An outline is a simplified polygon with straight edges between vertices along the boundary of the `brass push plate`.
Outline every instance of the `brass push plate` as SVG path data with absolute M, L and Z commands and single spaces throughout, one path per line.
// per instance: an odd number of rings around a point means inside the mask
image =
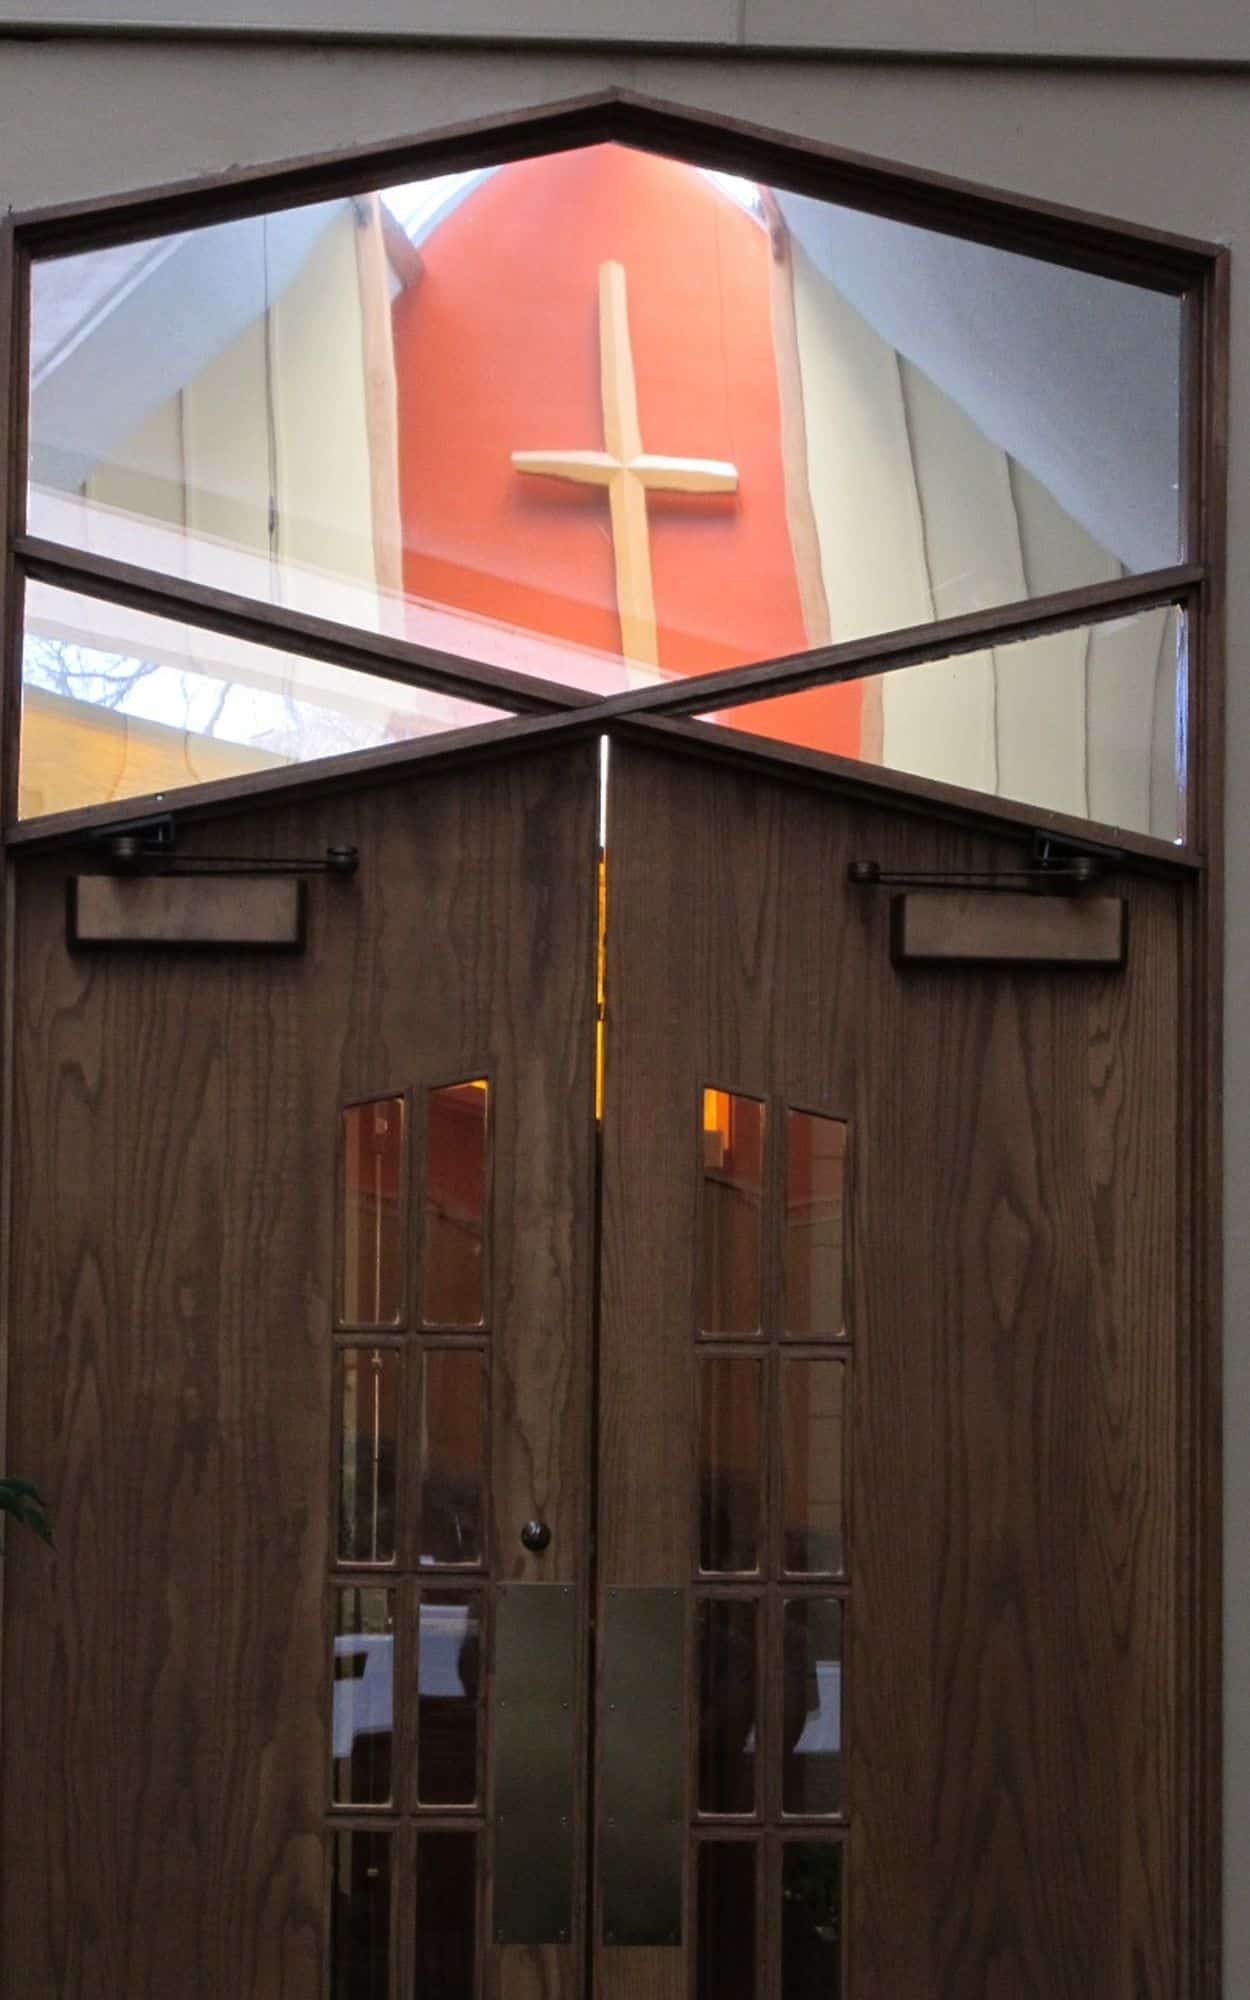
M 602 1807 L 600 1829 L 600 1862 L 602 1874 L 602 1941 L 605 1946 L 678 1946 L 682 1938 L 682 1869 L 684 1842 L 685 1700 L 685 1597 L 677 1589 L 611 1588 L 606 1593 L 603 1628 Z
M 534 1945 L 569 1942 L 572 1929 L 574 1850 L 576 1678 L 578 1668 L 577 1609 L 573 1589 L 565 1585 L 511 1584 L 500 1587 L 495 1606 L 494 1661 L 494 1876 L 493 1937 L 498 1945 Z

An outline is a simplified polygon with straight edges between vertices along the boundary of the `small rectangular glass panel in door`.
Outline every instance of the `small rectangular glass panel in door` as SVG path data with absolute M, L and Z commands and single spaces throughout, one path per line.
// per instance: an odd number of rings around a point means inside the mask
M 758 1701 L 757 1651 L 758 1647 L 757 1599 L 703 1598 L 699 1605 L 698 1628 L 699 1686 L 698 1810 L 701 1815 L 749 1816 L 755 1811 L 757 1791 Z
M 488 1412 L 487 1357 L 479 1347 L 444 1348 L 426 1344 L 423 1359 L 421 1444 L 422 1491 L 419 1559 L 421 1567 L 475 1567 L 482 1562 Z
M 339 1463 L 337 1525 L 337 1559 L 344 1564 L 390 1565 L 395 1561 L 399 1430 L 404 1355 L 394 1347 L 344 1346 L 339 1353 Z
M 783 1688 L 782 1813 L 803 1817 L 840 1815 L 844 1807 L 842 1727 L 843 1602 L 825 1595 L 782 1599 L 782 1665 Z
M 702 1839 L 696 1847 L 697 1948 L 699 2000 L 754 2000 L 758 1990 L 758 1880 L 760 1849 L 755 1840 Z
M 414 2000 L 474 2000 L 478 1932 L 477 1863 L 478 1834 L 471 1830 L 427 1829 L 418 1831 L 417 1852 L 415 1969 Z
M 757 1099 L 707 1087 L 702 1098 L 701 1330 L 709 1336 L 759 1336 L 763 1307 L 763 1187 L 766 1107 Z
M 383 2000 L 390 1994 L 392 1880 L 394 1864 L 394 1839 L 391 1830 L 352 1828 L 334 1832 L 331 1839 L 330 1987 L 337 2000 Z
M 350 1586 L 336 1590 L 333 1717 L 333 1804 L 348 1806 L 386 1806 L 392 1799 L 395 1593 L 390 1587 Z
M 479 1591 L 445 1590 L 422 1587 L 419 1604 L 417 1795 L 420 1807 L 473 1807 L 479 1800 L 480 1710 L 482 1647 L 482 1597 Z
M 841 1359 L 808 1358 L 785 1353 L 779 1360 L 779 1446 L 781 1458 L 781 1508 L 782 1568 L 787 1575 L 841 1576 L 845 1569 L 843 1479 L 846 1363 Z
M 844 1950 L 843 1933 L 845 1845 L 841 1842 L 795 1839 L 782 1843 L 780 1881 L 781 1977 L 782 2000 L 842 2000 Z
M 400 1324 L 404 1301 L 407 1183 L 407 1153 L 405 1101 L 399 1096 L 372 1100 L 347 1107 L 343 1114 L 343 1241 L 341 1319 L 345 1326 L 389 1328 Z
M 763 1362 L 754 1355 L 733 1354 L 704 1357 L 698 1365 L 700 1396 L 699 1510 L 699 1569 L 710 1574 L 753 1574 L 758 1572 L 762 1491 L 762 1412 Z
M 424 1202 L 422 1320 L 426 1326 L 474 1329 L 484 1324 L 485 1274 L 484 1264 L 487 1193 L 488 1084 L 483 1078 L 432 1089 L 427 1095 Z
M 785 1334 L 800 1339 L 828 1338 L 844 1332 L 843 1235 L 844 1192 L 848 1128 L 842 1120 L 792 1109 L 786 1114 L 786 1185 L 784 1230 Z

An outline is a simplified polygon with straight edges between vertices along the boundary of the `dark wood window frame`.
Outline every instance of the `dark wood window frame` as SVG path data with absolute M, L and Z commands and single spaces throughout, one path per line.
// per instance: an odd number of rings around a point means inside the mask
M 529 737 L 643 726 L 704 756 L 724 755 L 976 815 L 1108 845 L 1142 858 L 1198 866 L 1211 852 L 1219 761 L 1216 639 L 1221 598 L 1225 253 L 1217 246 L 1014 197 L 621 92 L 610 93 L 449 129 L 402 144 L 354 150 L 129 196 L 77 203 L 15 217 L 0 231 L 0 363 L 10 382 L 0 447 L 0 515 L 6 550 L 1 646 L 6 681 L 0 725 L 0 813 L 7 842 L 24 845 L 160 810 L 188 811 L 243 797 L 453 756 Z M 631 144 L 975 241 L 1183 297 L 1182 473 L 1184 561 L 1173 566 L 694 678 L 598 697 L 402 640 L 384 637 L 27 535 L 25 522 L 29 269 L 32 258 L 81 252 L 167 230 L 230 220 L 418 175 L 462 170 L 607 141 Z M 107 803 L 16 822 L 22 596 L 27 578 L 405 683 L 511 708 L 508 719 L 432 740 L 317 761 L 297 768 L 181 788 L 175 796 Z M 959 787 L 759 740 L 686 719 L 696 714 L 1159 608 L 1175 604 L 1187 612 L 1190 659 L 1186 838 L 1180 845 L 1052 811 L 991 799 Z
M 1184 887 L 1184 1113 L 1179 1137 L 1185 1198 L 1177 1221 L 1191 1249 L 1191 1292 L 1182 1307 L 1182 1454 L 1188 1472 L 1177 1589 L 1187 1606 L 1180 1772 L 1185 1824 L 1177 1828 L 1193 1913 L 1186 1992 L 1218 1993 L 1220 1925 L 1220 1081 L 1222 956 L 1223 700 L 1228 254 L 1221 246 L 1042 203 L 613 89 L 588 97 L 446 128 L 418 138 L 17 215 L 0 224 L 0 668 L 0 821 L 6 869 L 18 855 L 154 812 L 207 815 L 271 793 L 289 795 L 498 754 L 549 738 L 610 732 L 799 782 L 976 824 L 1056 834 L 1089 849 L 1112 848 L 1126 867 L 1171 873 Z M 25 533 L 30 261 L 438 174 L 614 140 L 1183 298 L 1182 489 L 1184 562 L 1169 568 L 679 683 L 656 685 L 603 699 L 44 541 Z M 39 818 L 16 822 L 24 583 L 30 579 L 407 683 L 510 707 L 508 719 L 441 737 Z M 691 714 L 1169 605 L 1186 610 L 1189 642 L 1187 837 L 1182 845 L 698 723 Z

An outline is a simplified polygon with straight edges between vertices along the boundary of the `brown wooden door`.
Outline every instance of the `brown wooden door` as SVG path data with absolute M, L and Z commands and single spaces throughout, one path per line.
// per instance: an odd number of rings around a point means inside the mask
M 509 1623 L 525 1632 L 508 1590 L 536 1586 L 573 1656 L 563 1664 L 574 1704 L 550 1732 L 549 1757 L 575 1746 L 563 1841 L 572 1929 L 581 1900 L 589 1349 L 592 1308 L 597 749 L 592 745 L 242 812 L 182 832 L 183 853 L 316 856 L 335 842 L 360 849 L 355 881 L 310 881 L 306 953 L 67 952 L 64 878 L 90 863 L 80 852 L 30 860 L 18 880 L 14 1258 L 9 1452 L 56 1496 L 57 1558 L 13 1545 L 6 1564 L 3 1992 L 29 2000 L 315 2000 L 333 1949 L 349 1999 L 413 1989 L 416 1884 L 426 1883 L 428 1955 L 450 1994 L 464 1970 L 466 1848 L 479 1966 L 498 1992 L 575 1995 L 578 1941 L 492 1946 L 490 1864 L 507 1845 L 484 1832 L 497 1760 L 488 1662 Z M 488 1105 L 486 1201 L 472 1182 L 474 1097 Z M 552 1534 L 541 1556 L 518 1538 L 532 1516 Z M 375 1704 L 389 1673 L 390 1737 Z
M 917 867 L 1017 865 L 1018 844 L 620 741 L 612 746 L 607 848 L 606 1065 L 596 1081 L 597 747 L 587 744 L 257 807 L 182 831 L 183 850 L 256 856 L 359 846 L 357 880 L 311 885 L 308 950 L 300 957 L 66 951 L 64 886 L 82 853 L 27 858 L 18 875 L 8 1458 L 56 1499 L 58 1556 L 11 1541 L 5 1563 L 3 1991 L 29 1997 L 497 2000 L 755 2000 L 1117 2000 L 1178 1993 L 1185 1862 L 1177 1706 L 1180 1646 L 1177 889 L 1135 878 L 1126 971 L 896 969 L 885 895 L 847 883 L 851 858 Z
M 1018 868 L 1019 845 L 622 743 L 614 747 L 610 801 L 599 1451 L 601 1619 L 612 1625 L 611 1595 L 676 1590 L 687 1603 L 684 1950 L 599 1948 L 601 1991 L 615 2000 L 685 2000 L 691 1957 L 704 1953 L 697 1994 L 818 2000 L 1117 2000 L 1178 1994 L 1186 1853 L 1177 1728 L 1182 1615 L 1176 1434 L 1183 1241 L 1178 1235 L 1178 889 L 1132 879 L 1130 956 L 1124 972 L 894 967 L 887 894 L 847 883 L 853 859 L 900 869 Z M 811 1235 L 836 1238 L 836 1171 L 813 1183 L 812 1134 L 835 1161 L 845 1134 L 845 1327 Z M 828 1463 L 843 1410 L 844 1509 L 834 1516 Z

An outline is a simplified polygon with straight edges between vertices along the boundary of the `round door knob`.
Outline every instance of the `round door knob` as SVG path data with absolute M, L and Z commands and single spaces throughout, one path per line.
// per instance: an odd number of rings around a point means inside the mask
M 548 1525 L 538 1520 L 530 1520 L 525 1523 L 521 1531 L 520 1539 L 524 1547 L 531 1552 L 540 1553 L 548 1547 L 551 1539 L 551 1531 Z

